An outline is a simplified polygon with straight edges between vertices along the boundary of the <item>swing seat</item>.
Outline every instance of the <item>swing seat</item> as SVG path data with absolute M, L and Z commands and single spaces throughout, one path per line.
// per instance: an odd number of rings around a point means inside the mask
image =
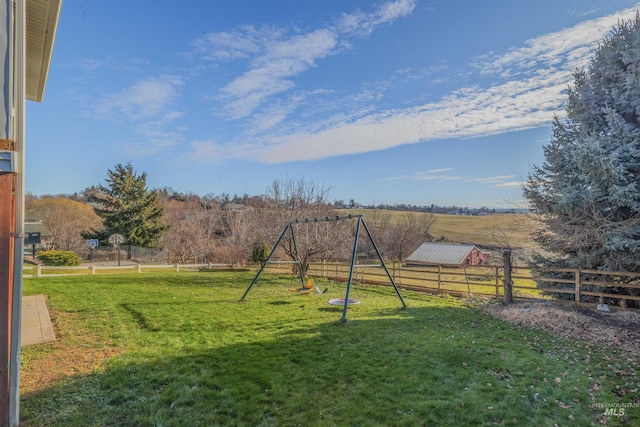
M 289 289 L 290 292 L 294 292 L 300 294 L 305 294 L 310 292 L 315 289 L 314 288 L 313 283 L 313 279 L 309 279 L 306 284 L 305 283 L 302 287 L 298 288 Z

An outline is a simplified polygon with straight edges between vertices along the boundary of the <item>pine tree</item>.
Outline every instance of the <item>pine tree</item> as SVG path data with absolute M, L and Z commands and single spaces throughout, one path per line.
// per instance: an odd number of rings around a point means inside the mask
M 103 219 L 103 230 L 98 231 L 94 230 L 88 238 L 96 238 L 105 243 L 111 235 L 117 233 L 125 237 L 125 244 L 150 248 L 159 247 L 160 239 L 167 227 L 162 224 L 163 208 L 157 191 L 149 191 L 146 186 L 146 173 L 137 175 L 131 164 L 123 165 L 118 163 L 113 170 L 108 170 L 107 185 L 98 185 L 99 193 L 96 197 L 98 205 L 95 211 Z
M 547 228 L 535 237 L 547 255 L 538 255 L 535 260 L 536 268 L 577 268 L 610 271 L 618 270 L 640 272 L 640 15 L 633 20 L 620 23 L 599 45 L 586 70 L 577 70 L 574 74 L 574 85 L 569 88 L 565 119 L 554 119 L 552 140 L 544 149 L 545 162 L 530 173 L 523 193 L 534 211 L 542 217 Z

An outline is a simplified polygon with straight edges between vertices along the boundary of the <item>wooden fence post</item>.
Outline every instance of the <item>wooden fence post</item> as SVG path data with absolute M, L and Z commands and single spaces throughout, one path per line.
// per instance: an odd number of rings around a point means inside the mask
M 393 261 L 392 268 L 392 277 L 395 282 L 396 280 L 396 261 Z
M 495 283 L 496 295 L 495 293 L 496 298 L 499 298 L 500 294 L 499 293 L 499 266 L 495 266 Z
M 513 303 L 512 276 L 511 251 L 503 251 L 504 275 L 504 285 L 503 304 L 507 305 Z
M 440 292 L 441 288 L 441 279 L 442 265 L 440 264 L 438 264 L 438 268 L 437 285 L 438 292 Z
M 580 277 L 581 273 L 579 268 L 574 271 L 575 279 L 575 302 L 576 304 L 580 302 L 581 297 L 580 292 Z

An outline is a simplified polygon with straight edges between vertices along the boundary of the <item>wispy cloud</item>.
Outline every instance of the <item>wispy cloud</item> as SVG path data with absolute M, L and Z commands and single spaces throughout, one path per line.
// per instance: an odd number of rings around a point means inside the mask
M 437 181 L 435 182 L 454 181 L 461 180 L 462 177 L 455 175 L 446 174 L 446 172 L 449 172 L 453 170 L 452 168 L 443 168 L 437 169 L 415 172 L 411 174 L 407 175 L 388 177 L 382 180 L 387 181 L 403 180 L 420 181 Z
M 478 183 L 482 185 L 488 185 L 494 187 L 522 187 L 522 181 L 513 181 L 514 175 L 508 175 L 468 178 L 454 174 L 449 174 L 455 169 L 451 168 L 440 168 L 424 171 L 420 171 L 405 175 L 388 177 L 382 180 L 387 181 L 403 180 L 414 181 L 434 181 L 439 182 L 464 180 L 467 183 Z
M 293 132 L 249 137 L 239 146 L 224 150 L 228 155 L 270 164 L 297 161 L 309 161 L 331 157 L 386 149 L 400 145 L 438 139 L 476 137 L 549 125 L 554 115 L 562 115 L 566 88 L 572 81 L 572 73 L 576 67 L 585 66 L 598 43 L 620 19 L 631 19 L 635 13 L 635 9 L 628 9 L 612 15 L 588 21 L 566 29 L 529 40 L 522 47 L 514 48 L 502 55 L 482 57 L 472 65 L 483 73 L 499 76 L 503 81 L 488 87 L 462 87 L 437 101 L 410 108 L 381 111 L 338 122 L 319 129 L 313 124 L 306 130 L 297 129 Z M 238 117 L 251 114 L 267 97 L 289 89 L 295 85 L 289 78 L 312 66 L 316 59 L 335 53 L 339 32 L 323 29 L 273 45 L 270 52 L 254 60 L 252 69 L 226 86 L 223 91 L 230 99 L 231 110 Z M 363 33 L 363 22 L 368 21 L 374 26 L 385 21 L 381 18 L 377 20 L 370 15 L 354 14 L 342 17 L 343 28 L 352 28 L 354 32 Z M 413 2 L 397 2 L 398 13 L 380 13 L 375 16 L 397 17 L 410 12 Z M 303 46 L 308 52 L 302 55 Z
M 128 88 L 116 93 L 106 95 L 96 106 L 94 113 L 104 118 L 121 119 L 133 120 L 134 121 L 155 118 L 166 112 L 167 108 L 175 102 L 179 93 L 178 88 L 183 84 L 182 79 L 176 76 L 167 75 L 139 81 Z
M 514 175 L 503 175 L 499 176 L 495 176 L 465 179 L 465 182 L 476 182 L 482 184 L 489 185 L 493 187 L 500 188 L 521 188 L 523 185 L 523 181 L 514 181 Z
M 410 144 L 433 139 L 462 138 L 526 129 L 548 124 L 554 115 L 562 113 L 561 106 L 565 98 L 563 83 L 551 87 L 541 86 L 538 80 L 530 79 L 525 81 L 511 82 L 485 90 L 477 88 L 465 88 L 437 102 L 408 109 L 388 111 L 364 117 L 352 122 L 345 122 L 315 133 L 301 132 L 283 136 L 267 137 L 251 143 L 252 148 L 244 152 L 250 159 L 266 163 L 278 163 L 303 160 L 313 160 L 335 156 L 381 150 L 404 144 Z
M 164 151 L 179 144 L 184 141 L 183 133 L 184 129 L 172 127 L 174 122 L 184 116 L 184 113 L 180 111 L 169 111 L 154 120 L 146 121 L 137 125 L 134 130 L 134 136 L 128 141 L 120 146 L 122 151 L 132 156 L 138 156 L 147 155 Z
M 513 48 L 505 54 L 489 58 L 478 65 L 483 73 L 499 73 L 505 77 L 521 75 L 538 67 L 557 69 L 570 73 L 577 67 L 583 67 L 587 65 L 590 56 L 597 44 L 615 25 L 619 19 L 630 19 L 636 14 L 636 8 L 624 10 L 615 14 L 579 23 L 573 27 L 531 39 L 525 42 L 524 46 L 517 48 Z
M 127 88 L 118 92 L 107 95 L 97 104 L 92 114 L 101 118 L 110 120 L 128 122 L 133 126 L 131 137 L 120 144 L 120 149 L 130 155 L 146 155 L 162 151 L 179 143 L 183 138 L 179 128 L 172 127 L 175 121 L 183 117 L 184 112 L 173 108 L 179 96 L 180 88 L 183 84 L 182 78 L 172 75 L 161 76 L 138 81 Z
M 210 34 L 200 38 L 194 42 L 195 55 L 206 60 L 217 61 L 246 60 L 249 69 L 220 89 L 220 99 L 225 106 L 220 110 L 228 119 L 237 119 L 246 118 L 257 112 L 265 103 L 276 95 L 292 90 L 296 87 L 294 78 L 309 69 L 317 65 L 317 61 L 340 52 L 347 44 L 348 36 L 367 36 L 378 27 L 410 14 L 415 6 L 415 0 L 399 0 L 382 4 L 372 13 L 355 12 L 343 15 L 333 24 L 304 33 L 291 33 L 283 28 L 245 26 L 229 31 Z
M 501 183 L 495 185 L 495 187 L 499 187 L 516 188 L 522 188 L 524 184 L 524 182 L 522 181 L 510 181 Z
M 293 88 L 295 84 L 290 78 L 297 75 L 315 65 L 315 61 L 330 54 L 337 44 L 336 34 L 329 30 L 323 29 L 311 33 L 291 38 L 271 45 L 265 55 L 255 59 L 251 69 L 222 88 L 222 98 L 229 101 L 226 108 L 231 118 L 241 118 L 250 115 L 269 97 Z
M 501 176 L 497 176 L 477 178 L 473 178 L 465 180 L 467 182 L 476 182 L 486 184 L 496 184 L 500 185 L 504 183 L 504 182 L 513 178 L 513 175 L 505 175 Z
M 415 7 L 415 0 L 399 0 L 399 1 L 382 4 L 378 9 L 371 13 L 356 12 L 342 15 L 338 20 L 337 24 L 337 28 L 341 33 L 358 35 L 359 36 L 368 36 L 373 32 L 375 28 L 411 14 Z
M 194 54 L 206 60 L 215 61 L 224 61 L 240 59 L 250 59 L 254 56 L 262 54 L 266 47 L 274 43 L 281 41 L 287 34 L 284 30 L 268 26 L 254 27 L 256 26 L 246 25 L 233 30 L 216 33 L 209 33 L 199 38 L 194 41 Z
M 80 61 L 79 66 L 87 72 L 92 73 L 102 69 L 129 72 L 141 72 L 148 68 L 150 64 L 148 60 L 136 58 L 116 58 L 108 56 L 101 58 L 87 58 Z

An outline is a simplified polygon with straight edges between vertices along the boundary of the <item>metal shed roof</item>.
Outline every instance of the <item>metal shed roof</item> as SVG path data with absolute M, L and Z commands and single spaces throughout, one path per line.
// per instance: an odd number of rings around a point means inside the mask
M 406 262 L 428 263 L 457 265 L 462 263 L 475 246 L 474 245 L 456 244 L 430 243 L 424 243 L 408 257 L 407 256 Z

